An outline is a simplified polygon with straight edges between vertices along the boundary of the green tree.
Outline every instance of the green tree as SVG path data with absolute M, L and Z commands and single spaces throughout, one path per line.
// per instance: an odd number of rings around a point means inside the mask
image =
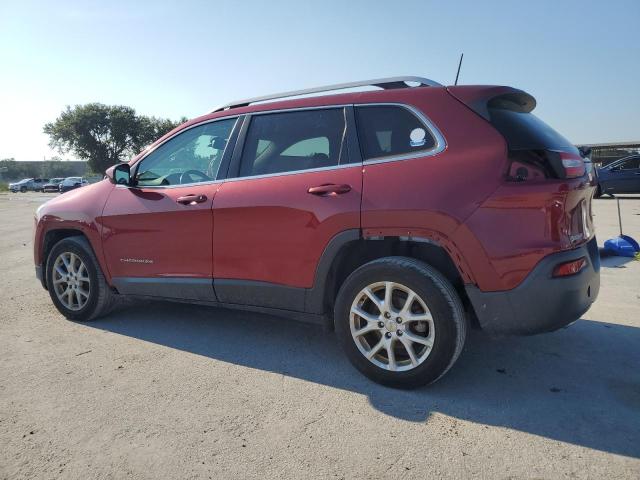
M 72 152 L 76 157 L 88 160 L 89 168 L 95 172 L 103 172 L 112 165 L 125 161 L 164 134 L 186 120 L 185 117 L 177 122 L 167 119 L 137 115 L 133 108 L 125 106 L 111 106 L 98 103 L 92 103 L 84 105 L 78 105 L 72 108 L 68 106 L 55 121 L 45 125 L 43 130 L 50 138 L 50 146 L 62 153 Z

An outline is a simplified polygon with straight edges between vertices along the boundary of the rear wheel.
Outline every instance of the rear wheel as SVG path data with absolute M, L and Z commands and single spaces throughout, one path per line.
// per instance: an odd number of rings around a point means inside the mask
M 46 268 L 46 276 L 48 291 L 55 306 L 67 319 L 78 321 L 85 321 L 92 320 L 109 312 L 115 301 L 115 296 L 106 282 L 96 258 L 88 241 L 83 236 L 74 236 L 62 240 L 53 247 L 48 257 Z
M 466 321 L 461 301 L 449 281 L 436 270 L 422 262 L 407 257 L 388 257 L 368 263 L 354 271 L 343 284 L 336 300 L 335 313 L 336 331 L 345 352 L 355 367 L 371 379 L 379 383 L 395 387 L 412 388 L 434 382 L 447 372 L 461 353 L 466 335 Z

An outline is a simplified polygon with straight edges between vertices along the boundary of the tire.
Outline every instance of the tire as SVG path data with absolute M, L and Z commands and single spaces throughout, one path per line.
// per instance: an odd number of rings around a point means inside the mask
M 51 250 L 46 262 L 46 281 L 51 299 L 56 307 L 67 319 L 75 321 L 88 321 L 93 320 L 110 312 L 116 301 L 116 296 L 111 290 L 105 279 L 91 246 L 84 236 L 72 236 L 64 239 L 55 244 Z M 78 270 L 76 278 L 88 278 L 88 281 L 78 280 L 77 285 L 80 291 L 88 292 L 88 295 L 83 296 L 78 292 L 68 296 L 62 296 L 63 300 L 59 297 L 59 292 L 66 290 L 76 282 L 72 279 L 68 282 L 64 280 L 54 284 L 54 280 L 60 280 L 60 272 L 56 273 L 56 279 L 54 279 L 54 268 L 58 266 L 67 273 L 74 270 L 65 267 L 62 255 L 78 258 L 85 267 L 84 271 L 76 259 L 74 263 Z M 60 257 L 61 263 L 57 262 Z
M 600 185 L 598 183 L 598 185 L 594 194 L 594 198 L 600 198 L 602 195 L 602 190 Z
M 20 190 L 21 193 L 25 193 L 27 192 L 27 188 L 25 187 L 21 187 Z
M 334 317 L 337 337 L 351 363 L 368 378 L 383 385 L 399 388 L 415 388 L 435 382 L 451 368 L 461 353 L 466 337 L 467 323 L 461 300 L 450 282 L 437 270 L 421 261 L 405 257 L 387 257 L 367 263 L 355 270 L 343 283 L 336 299 Z M 415 313 L 402 315 L 402 308 L 412 292 L 415 296 L 410 308 Z M 392 309 L 386 309 L 385 294 L 390 285 Z M 386 343 L 370 360 L 364 354 L 373 352 L 380 343 Z M 369 286 L 381 308 L 377 307 L 372 297 L 363 292 Z M 358 336 L 352 332 L 364 327 L 371 332 Z M 352 306 L 370 319 L 352 313 Z M 425 317 L 432 320 L 417 322 L 413 319 Z M 392 315 L 386 318 L 382 310 L 386 311 Z M 413 356 L 409 354 L 409 348 L 413 349 Z M 421 343 L 413 343 L 416 338 Z

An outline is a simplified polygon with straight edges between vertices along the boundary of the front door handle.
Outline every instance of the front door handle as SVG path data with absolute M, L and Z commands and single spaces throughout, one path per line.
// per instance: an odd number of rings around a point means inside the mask
M 178 197 L 176 201 L 181 204 L 186 205 L 194 205 L 196 204 L 205 202 L 208 198 L 204 195 L 198 195 L 190 194 L 184 196 Z
M 335 184 L 324 184 L 319 186 L 309 188 L 308 193 L 319 196 L 325 196 L 343 194 L 351 191 L 351 186 L 346 184 L 337 185 Z

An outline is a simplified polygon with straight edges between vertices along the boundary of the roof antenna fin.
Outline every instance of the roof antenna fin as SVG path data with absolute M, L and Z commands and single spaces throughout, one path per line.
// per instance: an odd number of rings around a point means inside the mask
M 457 85 L 462 62 L 463 60 L 463 53 L 461 53 L 461 54 L 458 67 L 456 76 L 454 85 Z

